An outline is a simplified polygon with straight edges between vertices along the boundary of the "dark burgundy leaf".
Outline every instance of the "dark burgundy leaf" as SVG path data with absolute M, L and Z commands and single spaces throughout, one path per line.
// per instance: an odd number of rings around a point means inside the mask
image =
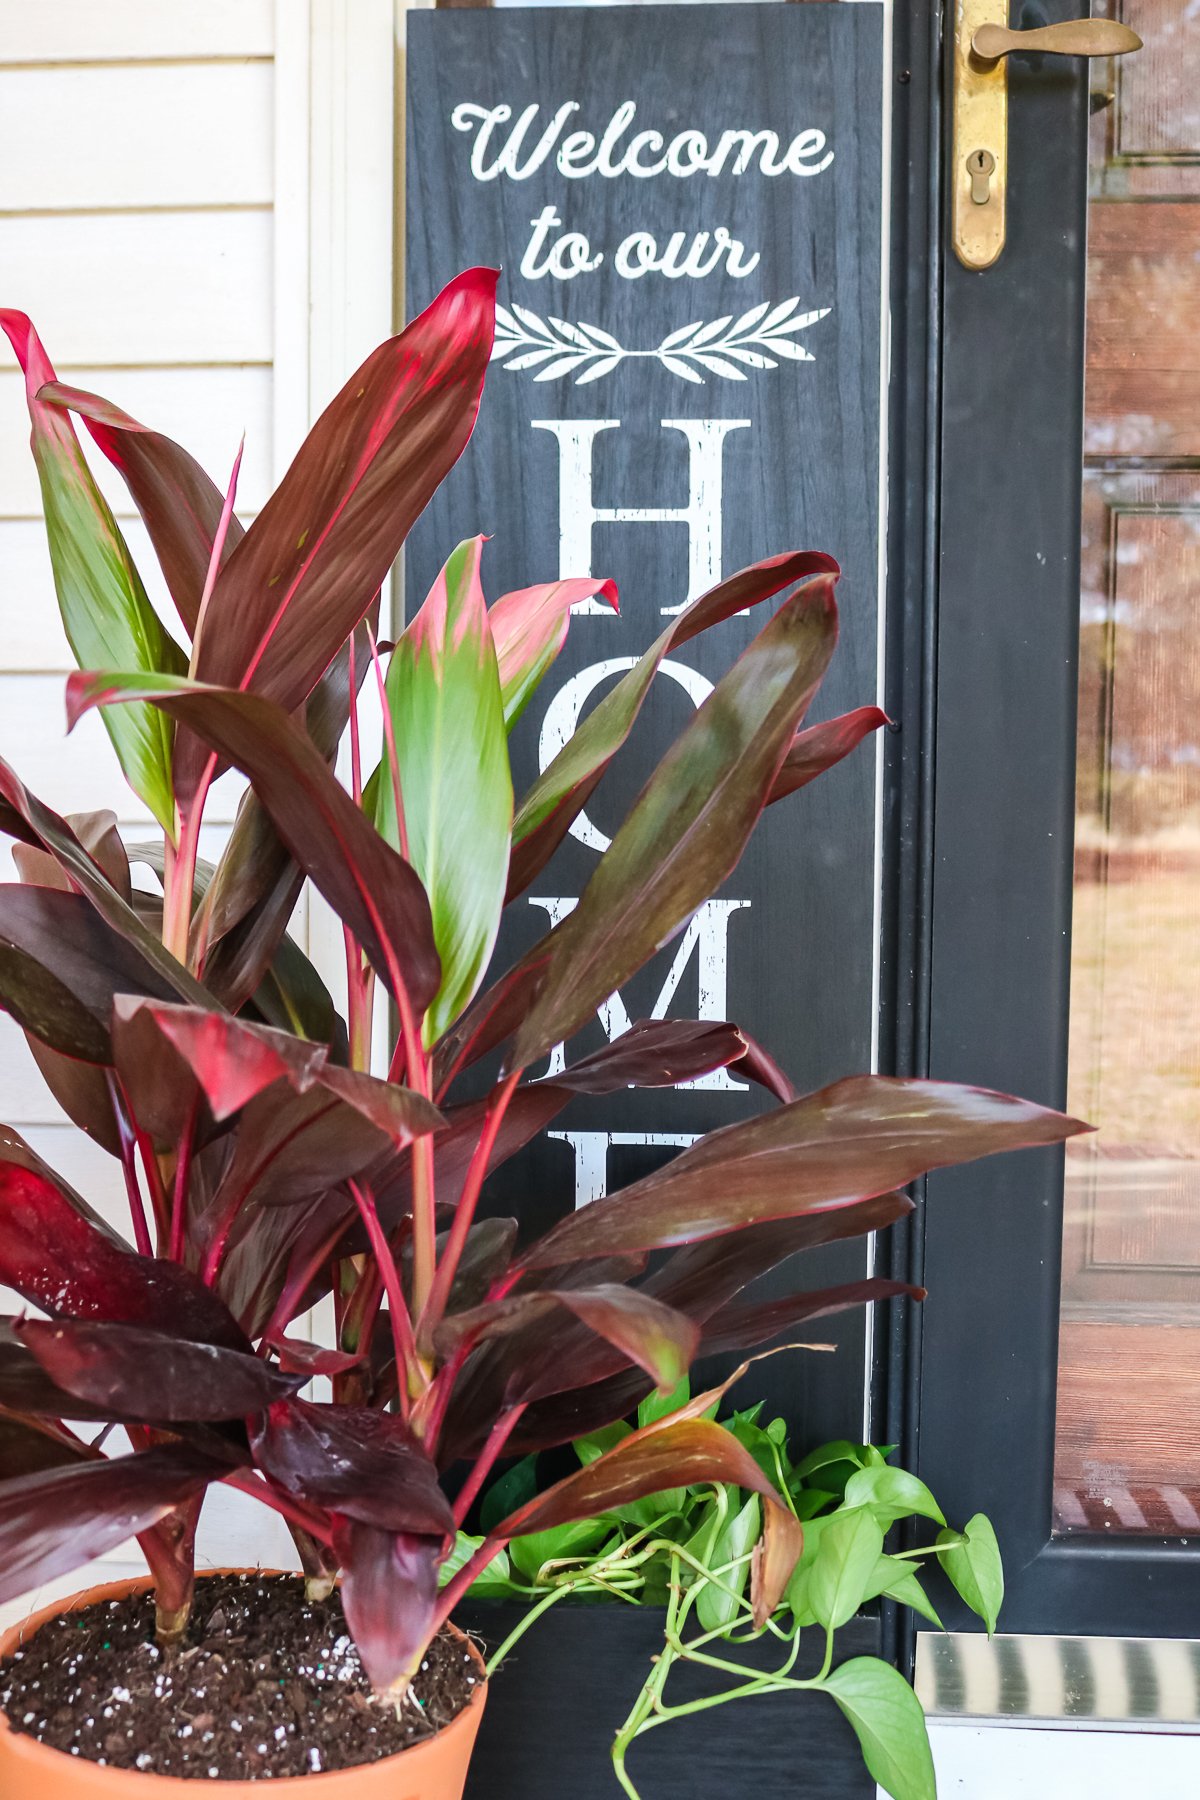
M 378 1693 L 406 1690 L 433 1632 L 438 1598 L 438 1571 L 446 1553 L 442 1538 L 406 1532 L 392 1533 L 341 1515 L 335 1517 L 333 1547 L 342 1567 L 341 1595 L 346 1619 L 368 1677 Z
M 117 1000 L 110 1025 L 113 1061 L 130 1106 L 141 1128 L 150 1135 L 158 1151 L 169 1152 L 176 1148 L 195 1115 L 193 1148 L 203 1147 L 217 1130 L 198 1083 L 186 1061 L 158 1029 L 152 1011 L 135 1001 Z
M 433 1060 L 434 1095 L 440 1100 L 460 1071 L 474 1063 L 504 1042 L 516 1028 L 533 1002 L 538 974 L 548 964 L 553 930 L 523 958 L 477 998 L 454 1026 L 438 1043 Z
M 810 727 L 797 733 L 769 794 L 768 803 L 772 803 L 805 786 L 846 757 L 867 735 L 888 723 L 887 715 L 878 707 L 865 706 L 821 724 Z
M 515 1456 L 568 1444 L 628 1416 L 654 1388 L 642 1370 L 630 1367 L 619 1374 L 583 1388 L 563 1392 L 528 1407 L 505 1446 Z M 459 1421 L 452 1418 L 438 1450 L 446 1463 L 478 1453 L 487 1431 L 462 1419 L 462 1434 L 451 1436 L 451 1426 L 457 1428 Z
M 77 1463 L 0 1482 L 0 1605 L 101 1555 L 158 1522 L 170 1509 L 197 1495 L 232 1466 L 192 1447 L 176 1443 L 135 1455 Z
M 97 1066 L 111 1061 L 111 1047 L 107 1031 L 86 1006 L 76 999 L 73 992 L 24 951 L 0 941 L 0 1004 L 30 1037 L 58 1054 Z
M 195 675 L 217 686 L 247 686 L 290 711 L 303 703 L 375 599 L 413 523 L 461 452 L 474 426 L 493 337 L 496 272 L 477 268 L 458 276 L 404 332 L 378 347 L 320 416 L 273 496 L 224 564 L 196 645 Z
M 412 867 L 384 841 L 333 774 L 302 726 L 271 702 L 252 694 L 112 676 L 78 672 L 68 680 L 68 717 L 72 724 L 93 705 L 108 705 L 133 697 L 153 700 L 246 775 L 292 856 L 359 940 L 381 978 L 393 990 L 401 980 L 415 1008 L 422 1012 L 438 989 L 440 974 L 428 899 Z
M 0 883 L 0 1002 L 28 1029 L 58 1052 L 92 1062 L 111 1061 L 107 1024 L 116 993 L 135 993 L 173 1000 L 177 990 L 99 915 L 92 903 L 82 895 L 22 884 Z
M 158 1037 L 181 1057 L 194 1074 L 217 1121 L 228 1119 L 274 1082 L 285 1079 L 300 1092 L 309 1087 L 325 1056 L 324 1046 L 304 1042 L 292 1035 L 189 1007 L 122 1000 L 115 1011 L 122 1022 L 139 1017 L 150 1020 Z
M 0 760 L 0 831 L 47 852 L 87 897 L 105 922 L 133 946 L 164 982 L 166 991 L 197 1005 L 211 1007 L 215 1003 L 203 987 L 176 961 L 124 900 L 66 822 L 29 792 L 7 764 Z
M 204 965 L 205 986 L 228 1010 L 236 1012 L 249 1001 L 263 1021 L 344 1053 L 345 1028 L 338 1017 L 329 991 L 309 959 L 282 927 L 291 916 L 303 877 L 283 848 L 261 808 L 256 815 L 264 830 L 263 857 L 269 861 L 274 851 L 297 877 L 285 895 L 282 884 L 271 890 L 271 897 L 210 950 Z M 163 880 L 165 859 L 162 842 L 142 842 L 129 847 L 133 860 L 146 864 Z M 138 891 L 134 904 L 155 930 L 161 930 L 162 897 Z M 215 870 L 202 859 L 197 859 L 193 891 L 198 905 L 202 904 L 212 886 Z M 286 913 L 277 920 L 268 916 L 277 904 Z M 42 862 L 54 867 L 41 853 L 21 851 L 24 855 L 37 855 Z M 242 801 L 253 797 L 249 788 Z
M 223 1302 L 182 1266 L 134 1254 L 56 1179 L 29 1164 L 27 1147 L 6 1131 L 0 1135 L 0 1279 L 55 1318 L 86 1318 L 141 1325 L 181 1333 L 192 1339 L 242 1350 L 250 1346 Z
M 809 1213 L 752 1226 L 731 1235 L 707 1239 L 673 1252 L 647 1280 L 647 1291 L 703 1323 L 752 1282 L 782 1264 L 798 1252 L 881 1230 L 915 1210 L 911 1198 L 891 1191 L 833 1211 Z
M 81 1062 L 54 1052 L 30 1034 L 25 1038 L 29 1050 L 50 1092 L 72 1122 L 114 1157 L 120 1154 L 120 1137 L 114 1117 L 106 1070 L 103 1066 Z
M 702 1349 L 705 1355 L 753 1349 L 806 1322 L 860 1306 L 905 1297 L 918 1301 L 925 1299 L 925 1289 L 882 1278 L 868 1278 L 823 1290 L 721 1308 L 703 1326 Z
M 331 1255 L 339 1234 L 322 1229 L 322 1221 L 329 1209 L 336 1207 L 336 1220 L 342 1219 L 344 1195 L 328 1192 L 322 1185 L 292 1206 L 244 1206 L 238 1216 L 215 1286 L 250 1336 L 259 1336 L 274 1316 L 276 1305 L 284 1292 L 288 1271 L 309 1229 L 321 1244 L 328 1244 Z M 287 1314 L 288 1323 L 306 1308 L 298 1302 Z M 329 1292 L 327 1281 L 320 1292 Z M 307 1104 L 310 1096 L 296 1104 Z
M 0 1487 L 6 1481 L 89 1459 L 86 1447 L 70 1440 L 64 1430 L 46 1421 L 37 1421 L 0 1413 Z
M 724 1427 L 702 1418 L 670 1418 L 634 1433 L 611 1450 L 526 1503 L 497 1526 L 493 1535 L 498 1542 L 601 1514 L 665 1489 L 717 1482 L 736 1485 L 758 1493 L 763 1499 L 765 1556 L 755 1564 L 755 1620 L 761 1625 L 779 1602 L 802 1548 L 802 1528 L 779 1500 L 778 1491 L 750 1454 Z
M 54 1187 L 67 1205 L 77 1216 L 85 1220 L 114 1246 L 124 1250 L 128 1248 L 125 1241 L 89 1203 L 72 1188 L 68 1182 L 49 1166 L 13 1128 L 0 1124 L 0 1180 L 5 1176 L 6 1165 L 39 1177 Z M 0 1210 L 0 1225 L 4 1219 Z
M 303 873 L 286 848 L 252 788 L 247 790 L 240 803 L 234 828 L 193 927 L 193 940 L 201 937 L 208 948 L 204 963 L 206 984 L 231 1011 L 237 1011 L 272 968 L 277 976 L 282 973 L 280 954 L 284 929 L 292 916 L 304 880 Z M 333 765 L 350 717 L 351 667 L 360 688 L 370 667 L 370 631 L 378 627 L 378 601 L 319 682 L 305 708 L 306 731 L 325 761 Z M 326 990 L 309 964 L 303 976 L 305 988 L 315 988 L 318 1004 Z M 333 1026 L 311 1028 L 302 1013 L 299 1020 L 306 1036 L 329 1040 Z
M 394 1155 L 389 1138 L 357 1109 L 348 1106 L 321 1087 L 299 1095 L 284 1086 L 270 1089 L 249 1104 L 240 1117 L 232 1152 L 221 1174 L 211 1205 L 212 1214 L 222 1218 L 251 1202 L 253 1213 L 291 1207 L 318 1194 L 329 1194 L 326 1224 L 331 1230 L 339 1219 L 346 1221 L 353 1209 L 347 1196 L 332 1194 L 339 1184 L 354 1176 L 367 1180 L 383 1154 Z M 295 1221 L 282 1227 L 286 1236 L 296 1237 Z
M 588 1288 L 544 1289 L 533 1293 L 515 1294 L 445 1318 L 436 1336 L 437 1348 L 447 1355 L 461 1345 L 532 1328 L 539 1344 L 538 1353 L 515 1361 L 506 1392 L 507 1405 L 532 1401 L 581 1383 L 570 1356 L 570 1343 L 555 1329 L 556 1317 L 566 1313 L 645 1370 L 663 1392 L 675 1387 L 689 1366 L 698 1346 L 699 1329 L 692 1321 L 645 1293 L 619 1284 L 597 1284 Z
M 1058 1143 L 1088 1128 L 1056 1112 L 992 1091 L 943 1083 L 864 1076 L 849 1078 L 760 1117 L 713 1132 L 662 1169 L 618 1194 L 595 1202 L 561 1222 L 526 1253 L 527 1267 L 547 1267 L 561 1260 L 678 1245 L 777 1218 L 841 1207 L 909 1182 L 925 1171 L 1016 1148 Z
M 334 1061 L 346 1061 L 346 1030 L 336 1010 L 330 991 L 308 957 L 286 931 L 277 935 L 272 924 L 269 934 L 275 945 L 271 959 L 248 995 L 244 995 L 252 968 L 257 975 L 263 946 L 254 943 L 252 931 L 243 939 L 236 933 L 223 940 L 205 966 L 205 980 L 220 979 L 222 1003 L 233 1006 L 250 1003 L 265 1022 L 280 1029 L 289 1029 L 307 1039 L 327 1046 Z M 249 960 L 244 968 L 234 961 L 239 941 L 248 948 Z M 221 956 L 227 945 L 233 946 L 228 962 Z M 294 900 L 289 907 L 288 918 L 294 910 Z
M 819 552 L 792 552 L 758 562 L 723 581 L 688 606 L 575 730 L 570 741 L 539 777 L 521 803 L 515 817 L 507 899 L 511 900 L 524 891 L 546 863 L 591 795 L 618 750 L 626 740 L 663 658 L 707 629 L 813 575 L 839 575 L 836 560 Z
M 45 1420 L 61 1419 L 110 1421 L 112 1416 L 107 1410 L 78 1401 L 55 1383 L 18 1336 L 15 1328 L 19 1321 L 0 1318 L 0 1409 L 8 1413 L 33 1415 Z M 6 1469 L 0 1463 L 0 1475 L 23 1472 L 15 1469 Z
M 595 1010 L 672 937 L 733 870 L 761 812 L 799 720 L 820 683 L 837 641 L 837 618 L 832 577 L 820 574 L 799 587 L 782 605 L 713 690 L 658 765 L 591 876 L 576 907 L 556 928 L 531 1008 L 518 1028 L 508 1060 L 511 1068 L 525 1068 L 584 1024 Z
M 664 1019 L 639 1021 L 605 1047 L 573 1063 L 552 1078 L 554 1083 L 573 1092 L 604 1095 L 628 1088 L 669 1086 L 698 1078 L 714 1070 L 743 1062 L 748 1057 L 752 1040 L 733 1024 Z M 747 1073 L 756 1073 L 757 1068 L 747 1063 Z
M 198 1081 L 214 1118 L 221 1123 L 280 1081 L 300 1095 L 319 1089 L 362 1117 L 395 1149 L 411 1142 L 413 1136 L 435 1130 L 443 1121 L 432 1103 L 410 1090 L 328 1062 L 328 1045 L 308 1042 L 288 1032 L 184 1006 L 123 999 L 116 1001 L 114 1021 L 149 1018 L 160 1037 L 184 1061 Z
M 356 1407 L 314 1404 L 296 1399 L 278 1400 L 252 1429 L 252 1442 L 258 1464 L 290 1494 L 386 1532 L 408 1532 L 448 1542 L 456 1533 L 452 1510 L 438 1483 L 434 1465 L 397 1415 Z
M 167 1331 L 106 1322 L 25 1320 L 14 1324 L 13 1331 L 56 1385 L 114 1418 L 146 1422 L 222 1420 L 245 1417 L 298 1390 L 305 1378 L 284 1374 L 260 1357 L 214 1344 L 193 1342 Z
M 109 809 L 68 815 L 64 821 L 122 899 L 129 904 L 131 897 L 131 881 L 128 857 L 118 829 L 115 815 Z M 73 891 L 63 869 L 48 852 L 25 844 L 17 844 L 14 848 L 14 860 L 21 880 L 35 886 L 59 888 L 64 891 Z
M 504 1405 L 512 1383 L 536 1376 L 544 1396 L 523 1418 L 512 1440 L 514 1451 L 551 1447 L 624 1416 L 649 1390 L 621 1369 L 621 1356 L 609 1345 L 576 1326 L 561 1334 L 548 1357 L 544 1337 L 535 1328 L 487 1344 L 473 1355 L 456 1387 L 444 1441 L 465 1455 L 479 1448 L 491 1418 Z M 891 1193 L 836 1210 L 775 1220 L 675 1250 L 647 1279 L 642 1290 L 703 1325 L 749 1284 L 803 1250 L 880 1230 L 914 1209 L 912 1201 L 902 1194 Z M 563 1287 L 569 1279 L 595 1280 L 611 1258 L 554 1268 L 531 1279 Z M 615 1267 L 608 1279 L 629 1279 L 630 1271 Z M 704 1335 L 700 1350 L 710 1348 Z
M 492 1284 L 509 1266 L 518 1236 L 518 1222 L 515 1218 L 495 1217 L 476 1221 L 468 1234 L 447 1303 L 450 1310 L 474 1306 L 480 1302 Z M 440 1256 L 445 1236 L 439 1235 L 438 1248 Z
M 308 1341 L 291 1338 L 281 1333 L 271 1337 L 269 1341 L 278 1354 L 280 1367 L 286 1372 L 299 1374 L 308 1379 L 318 1374 L 331 1376 L 345 1373 L 361 1364 L 363 1360 L 362 1354 L 330 1349 Z

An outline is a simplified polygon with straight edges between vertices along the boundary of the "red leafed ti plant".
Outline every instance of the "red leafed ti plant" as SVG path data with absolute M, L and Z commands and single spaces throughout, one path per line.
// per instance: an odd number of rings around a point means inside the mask
M 0 1601 L 137 1535 L 156 1584 L 159 1641 L 170 1646 L 188 1626 L 197 1517 L 214 1482 L 254 1495 L 289 1523 L 314 1595 L 340 1580 L 347 1621 L 375 1688 L 404 1691 L 431 1638 L 477 1572 L 509 1538 L 704 1480 L 760 1491 L 766 1530 L 754 1572 L 759 1617 L 776 1605 L 799 1552 L 800 1528 L 752 1457 L 696 1402 L 636 1433 L 502 1522 L 449 1582 L 438 1578 L 476 1493 L 501 1455 L 558 1444 L 623 1416 L 652 1386 L 669 1391 L 706 1343 L 749 1348 L 820 1313 L 905 1291 L 879 1279 L 763 1303 L 742 1291 L 797 1250 L 880 1228 L 910 1209 L 901 1188 L 927 1169 L 1066 1137 L 1079 1127 L 1051 1111 L 988 1091 L 861 1075 L 801 1097 L 764 1050 L 731 1024 L 654 1020 L 541 1080 L 538 1071 L 730 875 L 763 809 L 820 775 L 882 721 L 873 707 L 807 730 L 801 725 L 836 645 L 835 563 L 820 553 L 781 554 L 732 576 L 689 606 L 599 703 L 530 790 L 514 802 L 506 737 L 565 639 L 572 604 L 613 584 L 580 580 L 530 587 L 485 604 L 479 538 L 460 544 L 390 653 L 375 641 L 376 598 L 410 527 L 471 436 L 492 341 L 494 275 L 464 273 L 405 332 L 376 349 L 315 425 L 277 490 L 250 527 L 189 454 L 96 396 L 61 386 L 26 316 L 0 313 L 23 369 L 62 618 L 81 671 L 68 682 L 69 721 L 98 706 L 127 780 L 162 828 L 155 844 L 123 845 L 110 814 L 56 815 L 0 764 L 0 826 L 15 842 L 19 882 L 0 886 L 0 992 L 59 1103 L 121 1166 L 130 1206 L 129 1242 L 11 1131 L 0 1136 L 0 1277 L 37 1311 L 7 1320 L 0 1343 Z M 477 1217 L 487 1174 L 544 1128 L 574 1095 L 674 1084 L 734 1064 L 770 1094 L 769 1111 L 706 1136 L 665 1168 L 528 1240 L 517 1222 Z M 628 736 L 663 657 L 735 614 L 761 605 L 766 621 L 649 777 L 572 911 L 511 969 L 490 968 L 502 913 L 543 868 Z M 174 636 L 158 618 L 79 446 L 75 418 L 122 476 L 147 529 L 180 619 Z M 343 923 L 349 995 L 345 1020 L 286 928 L 307 878 Z M 229 844 L 214 868 L 197 855 L 207 793 L 229 765 L 249 782 Z M 332 1293 L 338 1344 L 321 1350 L 291 1332 L 299 1315 Z M 356 705 L 363 681 L 379 685 L 385 728 L 367 767 Z M 396 1028 L 387 1066 L 371 1067 L 372 1026 L 389 1001 Z M 331 1402 L 299 1397 L 315 1373 L 331 1378 Z M 348 729 L 349 781 L 332 765 Z M 501 1072 L 480 1098 L 481 1061 Z

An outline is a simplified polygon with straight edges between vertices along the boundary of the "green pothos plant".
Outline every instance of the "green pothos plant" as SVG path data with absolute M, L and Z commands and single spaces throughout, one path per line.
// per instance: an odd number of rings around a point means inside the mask
M 909 1608 L 941 1630 L 941 1621 L 921 1581 L 922 1564 L 938 1563 L 966 1604 L 993 1632 L 1004 1593 L 1003 1565 L 994 1529 L 982 1512 L 954 1530 L 925 1482 L 891 1463 L 891 1449 L 839 1439 L 793 1460 L 784 1418 L 763 1423 L 762 1402 L 722 1417 L 721 1423 L 766 1474 L 804 1531 L 803 1549 L 777 1608 L 758 1625 L 749 1596 L 751 1567 L 761 1528 L 760 1496 L 731 1483 L 701 1483 L 666 1491 L 595 1517 L 515 1539 L 474 1582 L 472 1597 L 520 1603 L 526 1612 L 489 1657 L 489 1672 L 499 1669 L 515 1646 L 548 1610 L 569 1599 L 659 1608 L 664 1612 L 664 1637 L 612 1743 L 613 1772 L 629 1800 L 642 1800 L 626 1762 L 630 1750 L 644 1734 L 734 1701 L 779 1693 L 828 1694 L 854 1728 L 869 1772 L 893 1800 L 936 1800 L 935 1777 L 923 1710 L 912 1688 L 889 1662 L 861 1654 L 835 1665 L 838 1632 L 868 1603 L 883 1596 Z M 483 1495 L 480 1530 L 538 1493 L 538 1458 L 532 1454 L 513 1464 Z M 574 1450 L 585 1467 L 617 1446 L 634 1428 L 622 1421 L 576 1440 Z M 700 1697 L 676 1697 L 672 1679 L 687 1666 L 714 1672 L 723 1682 Z M 643 1428 L 692 1397 L 686 1378 L 670 1397 L 650 1396 L 637 1411 Z M 888 1546 L 895 1527 L 920 1521 L 931 1541 L 916 1547 Z M 461 1534 L 454 1561 L 466 1561 L 482 1539 Z M 819 1644 L 813 1673 L 796 1672 L 813 1639 Z

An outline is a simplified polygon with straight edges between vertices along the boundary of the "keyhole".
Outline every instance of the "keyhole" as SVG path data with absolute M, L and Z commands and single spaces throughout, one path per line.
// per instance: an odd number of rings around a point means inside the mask
M 972 152 L 967 159 L 967 167 L 971 185 L 971 199 L 975 205 L 986 205 L 990 197 L 990 178 L 995 168 L 995 159 L 991 151 L 981 148 Z

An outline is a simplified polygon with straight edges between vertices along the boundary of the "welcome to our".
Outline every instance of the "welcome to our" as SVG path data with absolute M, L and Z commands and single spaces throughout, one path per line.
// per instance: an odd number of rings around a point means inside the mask
M 514 119 L 512 105 L 461 103 L 451 113 L 455 129 L 473 135 L 470 159 L 471 174 L 481 183 L 504 177 L 516 182 L 528 180 L 550 161 L 566 181 L 631 177 L 643 182 L 663 175 L 677 179 L 747 175 L 815 177 L 827 170 L 835 157 L 822 130 L 806 127 L 785 143 L 770 129 L 727 128 L 712 140 L 698 128 L 683 129 L 668 139 L 656 128 L 637 129 L 637 103 L 622 101 L 599 133 L 566 127 L 581 108 L 577 101 L 564 101 L 544 123 L 540 104 L 530 104 Z M 703 278 L 723 265 L 729 275 L 745 279 L 761 261 L 722 223 L 693 234 L 674 233 L 662 248 L 650 231 L 634 230 L 621 239 L 612 256 L 617 274 L 630 281 L 655 272 L 670 278 Z M 521 276 L 532 282 L 549 276 L 562 282 L 597 271 L 605 261 L 606 251 L 594 250 L 586 233 L 565 228 L 556 208 L 549 204 L 530 222 L 532 234 L 519 264 Z
M 693 128 L 666 137 L 656 129 L 638 126 L 636 102 L 621 103 L 599 131 L 568 128 L 581 106 L 568 100 L 547 116 L 539 104 L 528 105 L 515 117 L 511 105 L 458 104 L 450 116 L 455 129 L 471 135 L 470 170 L 474 180 L 525 182 L 549 164 L 568 182 L 629 177 L 636 182 L 746 176 L 812 178 L 828 170 L 835 156 L 823 131 L 806 127 L 784 142 L 775 131 L 728 128 L 712 138 Z M 597 524 L 672 524 L 688 533 L 688 601 L 722 578 L 723 450 L 730 434 L 751 429 L 750 418 L 665 418 L 657 421 L 664 434 L 664 463 L 686 451 L 689 495 L 685 506 L 656 505 L 644 495 L 637 504 L 597 505 L 592 484 L 595 440 L 622 427 L 620 418 L 531 418 L 532 430 L 552 434 L 557 443 L 559 474 L 559 578 L 592 574 L 593 530 Z M 722 223 L 689 233 L 673 232 L 662 245 L 645 229 L 630 230 L 612 252 L 612 272 L 630 282 L 649 275 L 700 280 L 720 268 L 740 280 L 752 274 L 761 260 Z M 750 913 L 751 900 L 720 897 L 701 906 L 679 940 L 651 1011 L 664 1018 L 693 962 L 698 986 L 697 1016 L 708 1021 L 728 1018 L 728 935 L 731 919 Z M 547 205 L 530 222 L 531 234 L 518 269 L 524 280 L 569 282 L 602 269 L 608 254 L 578 229 L 565 228 L 556 206 Z M 542 720 L 538 759 L 543 770 L 570 737 L 585 706 L 613 679 L 635 664 L 635 655 L 602 657 L 569 677 L 552 697 Z M 613 1144 L 688 1145 L 696 1133 L 568 1129 L 549 1133 L 571 1146 L 575 1161 L 575 1204 L 582 1205 L 607 1193 L 608 1153 Z M 712 689 L 706 676 L 669 657 L 659 667 L 699 707 Z M 632 1021 L 619 992 L 598 1010 L 610 1041 L 628 1030 Z M 545 894 L 528 897 L 554 926 L 576 906 L 576 898 Z M 610 842 L 584 812 L 570 829 L 579 842 L 600 853 Z M 729 1094 L 748 1085 L 721 1069 L 687 1086 Z M 613 612 L 593 599 L 575 610 L 600 615 L 619 625 Z M 564 1066 L 561 1046 L 552 1055 L 549 1074 Z M 679 613 L 687 600 L 661 607 L 664 614 Z

